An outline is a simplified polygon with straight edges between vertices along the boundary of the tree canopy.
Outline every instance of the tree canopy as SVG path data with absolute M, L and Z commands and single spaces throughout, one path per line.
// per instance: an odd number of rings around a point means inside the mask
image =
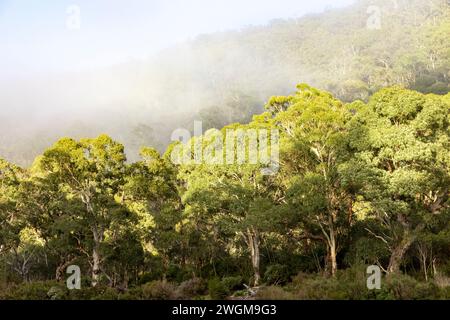
M 202 279 L 209 280 L 209 293 L 212 297 L 230 294 L 243 286 L 279 285 L 294 286 L 302 274 L 313 274 L 342 283 L 355 283 L 344 276 L 361 266 L 376 264 L 390 277 L 408 274 L 420 281 L 442 285 L 443 278 L 450 277 L 450 130 L 450 95 L 425 94 L 395 86 L 379 90 L 367 101 L 343 102 L 324 91 L 302 84 L 293 95 L 272 97 L 265 106 L 265 111 L 246 124 L 235 123 L 193 138 L 185 145 L 173 143 L 163 155 L 151 147 L 142 148 L 140 161 L 127 162 L 123 145 L 104 134 L 92 139 L 62 138 L 37 158 L 30 168 L 21 168 L 0 159 L 0 257 L 3 267 L 0 272 L 3 284 L 63 283 L 68 265 L 80 265 L 85 286 L 114 289 L 114 296 L 135 293 L 136 297 L 159 298 L 190 297 L 186 290 L 196 285 L 194 295 L 202 295 Z M 250 162 L 252 149 L 262 147 L 259 156 L 274 150 L 276 141 L 280 157 L 271 159 L 274 171 L 266 171 L 267 163 Z M 190 156 L 187 161 L 173 162 L 175 152 Z M 358 298 L 379 298 L 368 293 Z M 268 131 L 280 133 L 277 141 Z M 241 159 L 239 149 L 247 151 Z M 203 156 L 195 158 L 195 149 Z

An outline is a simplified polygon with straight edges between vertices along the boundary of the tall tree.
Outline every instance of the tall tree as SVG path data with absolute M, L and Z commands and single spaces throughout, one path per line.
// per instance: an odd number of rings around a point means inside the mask
M 111 211 L 119 205 L 116 200 L 124 180 L 126 158 L 124 152 L 124 147 L 107 136 L 102 135 L 95 139 L 84 139 L 78 142 L 72 139 L 65 138 L 57 142 L 53 147 L 46 151 L 40 160 L 40 166 L 45 173 L 58 181 L 61 189 L 70 198 L 77 198 L 84 204 L 83 218 L 91 233 L 91 253 L 89 254 L 92 271 L 92 285 L 96 286 L 99 282 L 101 276 L 104 271 L 102 267 L 102 245 L 105 239 L 105 232 L 110 225 L 112 216 Z
M 275 129 L 271 121 L 265 122 L 266 117 L 257 117 L 248 125 L 234 124 L 219 130 L 210 130 L 201 137 L 193 138 L 187 146 L 194 146 L 199 142 L 202 156 L 200 163 L 195 164 L 195 160 L 184 165 L 181 170 L 181 177 L 185 180 L 188 187 L 183 194 L 183 201 L 186 207 L 185 213 L 190 216 L 200 216 L 208 222 L 209 228 L 216 236 L 221 233 L 229 238 L 222 242 L 230 252 L 236 249 L 236 243 L 243 239 L 249 256 L 253 273 L 253 285 L 258 286 L 261 282 L 261 241 L 265 233 L 276 230 L 279 216 L 277 209 L 280 199 L 274 176 L 265 175 L 265 167 L 271 165 L 270 161 L 261 161 L 263 154 L 270 158 L 271 146 L 271 129 Z M 235 243 L 229 241 L 230 237 Z
M 349 143 L 356 153 L 355 157 L 347 167 L 348 173 L 354 182 L 359 181 L 359 188 L 365 208 L 382 223 L 387 232 L 380 234 L 367 230 L 375 237 L 384 242 L 392 252 L 387 270 L 390 274 L 399 272 L 404 256 L 425 228 L 440 215 L 449 210 L 450 160 L 449 104 L 442 97 L 431 95 L 427 96 L 400 88 L 395 87 L 382 90 L 375 95 L 366 107 L 358 103 L 353 105 L 356 115 L 349 124 L 351 133 Z
M 346 188 L 344 179 L 339 170 L 339 166 L 348 158 L 345 146 L 345 138 L 347 134 L 345 124 L 350 115 L 342 103 L 334 99 L 330 94 L 312 88 L 306 85 L 298 85 L 298 91 L 294 96 L 273 98 L 266 107 L 275 115 L 275 121 L 283 133 L 281 141 L 281 168 L 282 182 L 287 190 L 287 201 L 296 214 L 298 223 L 303 229 L 305 237 L 322 238 L 327 248 L 328 255 L 327 264 L 332 275 L 336 274 L 338 268 L 337 257 L 340 247 L 340 242 L 346 234 L 352 221 L 352 197 Z
M 182 220 L 182 205 L 178 192 L 177 169 L 171 162 L 168 154 L 161 156 L 158 151 L 152 148 L 142 148 L 140 153 L 142 160 L 133 164 L 129 167 L 129 171 L 124 188 L 125 202 L 130 204 L 141 216 L 141 229 L 144 233 L 142 240 L 145 247 L 150 247 L 152 250 L 151 254 L 158 255 L 162 258 L 164 271 L 163 275 L 166 277 L 171 260 L 175 260 L 182 250 L 184 245 L 180 228 Z

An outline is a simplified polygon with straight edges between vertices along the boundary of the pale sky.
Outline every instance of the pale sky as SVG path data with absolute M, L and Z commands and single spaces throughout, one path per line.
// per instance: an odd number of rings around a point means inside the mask
M 320 12 L 327 8 L 339 7 L 351 4 L 356 0 L 186 0 L 43 0 L 36 1 L 25 0 L 0 0 L 0 77 L 26 77 L 37 74 L 91 69 L 137 59 L 143 59 L 164 48 L 194 38 L 200 34 L 237 29 L 251 25 L 263 25 L 273 19 L 299 17 L 305 14 Z M 79 20 L 75 15 L 78 8 L 80 12 Z

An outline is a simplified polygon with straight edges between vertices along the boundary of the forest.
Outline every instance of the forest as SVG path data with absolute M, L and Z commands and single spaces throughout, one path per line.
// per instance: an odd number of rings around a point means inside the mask
M 63 135 L 78 139 L 97 136 L 106 133 L 124 144 L 128 159 L 135 161 L 139 160 L 139 150 L 143 145 L 156 147 L 162 154 L 170 142 L 170 132 L 181 127 L 191 128 L 195 119 L 203 121 L 205 129 L 223 127 L 235 122 L 246 123 L 251 121 L 253 115 L 262 113 L 265 102 L 273 95 L 289 95 L 298 83 L 305 83 L 331 93 L 343 102 L 364 101 L 382 88 L 397 85 L 424 93 L 447 94 L 450 90 L 449 83 L 450 61 L 450 7 L 447 0 L 360 0 L 350 6 L 295 18 L 276 20 L 266 24 L 199 36 L 192 40 L 167 49 L 149 58 L 89 72 L 55 77 L 32 78 L 27 81 L 0 80 L 0 155 L 9 161 L 24 166 L 29 166 L 35 157 Z M 379 25 L 370 26 L 371 19 L 379 19 Z
M 251 121 L 231 124 L 193 138 L 184 146 L 174 141 L 162 154 L 150 146 L 142 148 L 138 161 L 127 161 L 124 145 L 106 135 L 82 139 L 62 138 L 36 158 L 30 167 L 21 167 L 5 160 L 0 160 L 0 299 L 119 299 L 123 300 L 140 299 L 287 299 L 450 299 L 450 94 L 422 93 L 399 86 L 391 86 L 377 91 L 366 100 L 342 101 L 326 91 L 301 83 L 292 95 L 270 97 L 262 113 L 254 115 Z M 172 161 L 174 150 L 191 151 L 189 147 L 195 144 L 205 151 L 217 142 L 217 134 L 231 129 L 279 130 L 278 172 L 264 175 L 260 163 L 215 164 L 205 160 L 176 164 Z M 383 272 L 381 290 L 368 290 L 366 268 L 377 265 Z M 81 290 L 68 290 L 66 285 L 68 266 L 78 266 L 81 271 Z M 244 148 L 251 152 L 252 145 L 243 139 Z

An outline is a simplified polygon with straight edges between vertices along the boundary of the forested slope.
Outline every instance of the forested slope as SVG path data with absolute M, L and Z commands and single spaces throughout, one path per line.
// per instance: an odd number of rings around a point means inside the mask
M 155 145 L 161 152 L 169 144 L 172 131 L 180 127 L 192 129 L 194 120 L 202 120 L 205 128 L 220 128 L 230 123 L 250 121 L 252 115 L 263 111 L 262 106 L 271 95 L 288 95 L 296 84 L 304 82 L 330 92 L 343 101 L 365 100 L 380 88 L 397 84 L 425 93 L 449 93 L 450 49 L 450 9 L 447 1 L 443 0 L 379 0 L 369 1 L 363 0 L 347 8 L 329 10 L 321 14 L 307 16 L 296 19 L 275 21 L 265 26 L 253 26 L 239 30 L 201 36 L 187 43 L 170 48 L 147 60 L 116 66 L 106 70 L 35 81 L 39 84 L 2 83 L 0 90 L 1 117 L 0 136 L 0 154 L 14 162 L 29 165 L 33 158 L 59 137 L 67 135 L 77 137 L 92 136 L 105 132 L 124 142 L 130 159 L 138 160 L 138 150 L 143 145 Z
M 127 163 L 123 145 L 105 135 L 90 139 L 62 138 L 37 158 L 31 168 L 24 169 L 2 160 L 0 167 L 0 298 L 49 299 L 163 299 L 224 298 L 231 295 L 250 297 L 244 285 L 258 287 L 258 299 L 450 299 L 450 270 L 450 172 L 450 95 L 423 94 L 398 87 L 385 88 L 374 94 L 367 103 L 359 101 L 347 104 L 335 98 L 330 93 L 299 84 L 295 95 L 271 97 L 264 112 L 247 124 L 233 124 L 218 130 L 212 130 L 184 145 L 173 143 L 162 156 L 153 147 L 142 148 L 140 161 Z M 279 157 L 273 167 L 279 170 L 268 175 L 264 164 L 247 161 L 227 162 L 235 159 L 234 147 L 251 150 L 250 142 L 238 138 L 240 132 L 250 130 L 279 132 Z M 385 273 L 381 290 L 371 291 L 366 286 L 366 269 L 367 265 L 378 265 Z M 70 265 L 78 265 L 82 273 L 82 290 L 68 291 L 65 286 L 66 268 Z M 177 154 L 192 156 L 190 146 L 199 146 L 203 158 L 188 158 L 182 162 L 174 162 Z M 229 140 L 242 142 L 220 154 L 216 146 L 228 145 Z M 268 140 L 259 135 L 257 146 L 266 145 Z

